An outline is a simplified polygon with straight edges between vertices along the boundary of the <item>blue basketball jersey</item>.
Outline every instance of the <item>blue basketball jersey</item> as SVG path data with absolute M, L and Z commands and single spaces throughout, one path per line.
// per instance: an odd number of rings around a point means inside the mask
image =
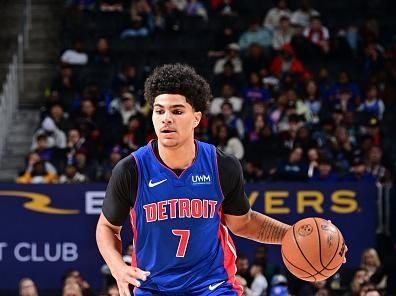
M 179 176 L 160 162 L 155 155 L 150 143 L 132 154 L 136 161 L 138 172 L 138 188 L 136 200 L 131 213 L 131 223 L 133 228 L 135 250 L 132 264 L 151 273 L 147 280 L 141 283 L 141 288 L 135 288 L 135 295 L 242 295 L 242 287 L 235 283 L 235 276 L 236 268 L 235 264 L 236 256 L 234 245 L 222 217 L 221 205 L 224 198 L 221 189 L 218 173 L 216 151 L 215 146 L 196 141 L 197 153 L 194 162 Z

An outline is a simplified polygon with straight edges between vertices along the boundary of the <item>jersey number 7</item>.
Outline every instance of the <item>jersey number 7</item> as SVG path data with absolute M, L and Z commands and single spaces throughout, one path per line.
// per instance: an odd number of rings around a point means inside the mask
M 176 253 L 176 257 L 184 257 L 186 252 L 187 247 L 190 235 L 190 230 L 187 230 L 173 229 L 172 232 L 175 236 L 179 236 L 180 238 L 177 251 Z

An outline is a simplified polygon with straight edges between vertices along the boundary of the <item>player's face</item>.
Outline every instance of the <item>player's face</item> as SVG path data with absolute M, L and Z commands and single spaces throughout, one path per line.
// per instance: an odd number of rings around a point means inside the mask
M 194 128 L 198 125 L 202 115 L 201 112 L 195 112 L 191 105 L 186 100 L 184 96 L 176 94 L 161 94 L 155 98 L 153 108 L 154 108 L 152 117 L 154 128 L 160 144 L 165 147 L 172 148 L 177 148 L 194 139 Z

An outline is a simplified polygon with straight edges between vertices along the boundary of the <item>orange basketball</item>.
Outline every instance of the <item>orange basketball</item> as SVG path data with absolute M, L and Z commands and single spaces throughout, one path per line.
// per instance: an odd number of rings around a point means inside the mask
M 345 244 L 344 239 L 339 229 L 330 222 L 321 218 L 316 217 L 303 219 L 294 224 L 286 233 L 282 241 L 281 251 L 284 264 L 291 273 L 300 279 L 311 282 L 324 280 L 335 274 L 342 264 L 345 250 Z

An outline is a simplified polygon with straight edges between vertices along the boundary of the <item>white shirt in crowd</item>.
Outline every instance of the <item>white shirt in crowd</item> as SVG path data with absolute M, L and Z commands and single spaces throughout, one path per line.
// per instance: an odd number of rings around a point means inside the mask
M 217 97 L 213 99 L 210 105 L 210 109 L 209 111 L 211 115 L 217 115 L 221 113 L 221 108 L 222 104 L 226 101 L 226 99 L 222 97 Z M 233 111 L 237 113 L 241 111 L 242 109 L 243 102 L 242 98 L 236 97 L 234 96 L 230 98 L 229 97 L 228 102 L 231 103 Z
M 61 59 L 62 62 L 65 63 L 72 65 L 86 65 L 88 61 L 88 56 L 86 53 L 78 52 L 73 49 L 68 49 L 62 54 Z

